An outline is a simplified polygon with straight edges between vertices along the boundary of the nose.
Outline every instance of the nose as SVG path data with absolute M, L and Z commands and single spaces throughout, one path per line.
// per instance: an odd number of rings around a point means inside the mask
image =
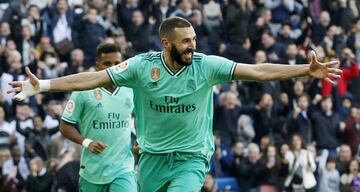
M 189 49 L 191 49 L 195 50 L 196 48 L 196 40 L 192 40 L 190 41 L 189 42 L 189 46 L 188 44 Z

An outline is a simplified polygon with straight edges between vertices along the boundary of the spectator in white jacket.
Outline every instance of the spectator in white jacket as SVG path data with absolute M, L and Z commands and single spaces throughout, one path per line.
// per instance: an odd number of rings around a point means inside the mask
M 286 151 L 285 158 L 288 162 L 288 168 L 289 172 L 285 180 L 285 187 L 289 189 L 289 191 L 303 191 L 310 192 L 315 191 L 315 187 L 317 183 L 315 178 L 314 173 L 316 169 L 316 165 L 313 156 L 306 148 L 306 144 L 301 134 L 294 134 L 291 138 L 290 151 Z

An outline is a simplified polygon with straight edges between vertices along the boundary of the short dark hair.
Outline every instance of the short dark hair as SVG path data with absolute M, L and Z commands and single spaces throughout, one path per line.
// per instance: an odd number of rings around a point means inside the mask
M 23 101 L 14 101 L 13 105 L 14 104 L 16 106 L 29 106 L 31 105 L 27 102 Z
M 272 11 L 270 9 L 263 7 L 264 8 L 260 8 L 258 12 L 257 16 L 260 17 L 268 11 Z
M 331 163 L 336 163 L 336 158 L 334 157 L 328 157 L 326 161 L 326 164 Z
M 35 7 L 36 8 L 40 11 L 40 8 L 36 5 L 35 4 L 31 4 L 28 8 L 29 11 L 30 9 Z
M 179 17 L 171 17 L 173 18 L 169 18 L 162 21 L 159 28 L 159 34 L 160 38 L 169 38 L 174 31 L 175 28 L 183 28 L 190 27 L 192 26 L 190 22 L 187 20 L 183 18 Z
M 271 37 L 274 38 L 275 38 L 273 33 L 270 31 L 265 31 L 265 33 L 264 31 L 262 35 L 266 34 Z
M 307 93 L 303 93 L 299 95 L 296 99 L 297 103 L 298 102 L 300 98 L 305 97 L 309 103 L 310 101 L 310 97 Z
M 62 0 L 56 0 L 56 4 L 57 4 Z M 67 2 L 69 1 L 65 0 L 65 1 L 68 6 L 68 3 Z
M 97 51 L 97 55 L 96 55 L 98 59 L 102 54 L 112 53 L 116 53 L 117 52 L 121 53 L 121 49 L 120 48 L 117 44 L 109 43 L 100 43 L 102 44 L 98 45 L 96 51 Z
M 88 7 L 87 13 L 88 13 L 92 10 L 96 10 L 96 11 L 98 15 L 100 11 L 99 10 L 99 9 L 93 6 L 89 6 L 89 9 Z
M 321 103 L 329 99 L 333 102 L 332 96 L 330 95 L 326 95 L 322 97 L 321 102 Z

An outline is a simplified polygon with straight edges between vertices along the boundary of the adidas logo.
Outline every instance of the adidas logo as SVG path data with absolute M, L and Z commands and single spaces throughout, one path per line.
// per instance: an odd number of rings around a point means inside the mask
M 149 82 L 147 85 L 147 87 L 152 88 L 157 88 L 158 87 L 158 83 L 156 82 Z
M 99 102 L 96 106 L 96 108 L 103 108 L 103 106 L 101 102 Z

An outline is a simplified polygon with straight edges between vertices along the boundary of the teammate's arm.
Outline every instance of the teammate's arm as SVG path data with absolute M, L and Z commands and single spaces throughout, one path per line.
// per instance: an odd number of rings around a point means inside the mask
M 11 85 L 15 88 L 7 92 L 10 93 L 19 92 L 14 98 L 19 100 L 23 100 L 27 97 L 31 96 L 43 91 L 49 91 L 53 92 L 58 91 L 73 91 L 77 90 L 77 91 L 93 89 L 97 87 L 107 86 L 113 84 L 109 76 L 105 70 L 94 72 L 85 72 L 71 75 L 52 79 L 48 80 L 40 80 L 30 71 L 27 66 L 25 70 L 29 79 L 26 81 L 18 81 L 10 82 L 9 85 Z
M 60 131 L 63 136 L 72 141 L 81 145 L 82 145 L 85 138 L 78 132 L 74 126 L 74 124 L 69 123 L 63 120 L 61 120 L 60 125 Z M 88 147 L 88 150 L 93 153 L 98 154 L 102 152 L 107 146 L 107 145 L 100 141 L 91 141 Z
M 236 64 L 235 71 L 234 70 L 233 80 L 238 80 L 242 79 L 249 80 L 265 81 L 274 80 L 283 80 L 296 77 L 304 76 L 308 75 L 316 78 L 323 79 L 332 83 L 334 83 L 332 79 L 335 78 L 339 78 L 342 71 L 339 69 L 333 67 L 339 63 L 338 61 L 333 61 L 325 63 L 321 63 L 317 61 L 316 54 L 312 51 L 310 60 L 310 64 L 294 65 L 270 64 L 258 64 L 254 65 L 250 64 L 244 64 L 240 63 Z

